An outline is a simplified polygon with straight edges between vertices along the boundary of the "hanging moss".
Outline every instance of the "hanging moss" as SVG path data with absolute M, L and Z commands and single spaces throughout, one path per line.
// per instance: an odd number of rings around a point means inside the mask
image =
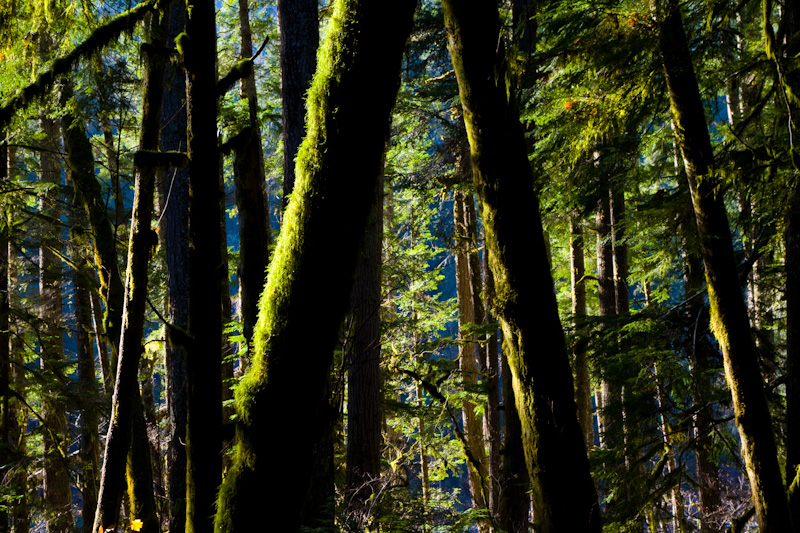
M 188 156 L 185 152 L 175 151 L 139 150 L 134 154 L 134 165 L 138 168 L 147 168 L 151 169 L 160 168 L 180 168 L 188 164 Z
M 113 18 L 107 23 L 96 29 L 82 42 L 66 55 L 55 60 L 49 69 L 39 75 L 33 83 L 22 89 L 0 109 L 0 125 L 7 125 L 15 114 L 44 97 L 59 77 L 67 74 L 79 60 L 87 59 L 107 46 L 121 35 L 125 33 L 132 33 L 138 24 L 145 16 L 158 8 L 159 0 L 147 0 L 141 4 Z
M 229 91 L 234 85 L 238 81 L 245 78 L 251 74 L 253 70 L 253 61 L 250 59 L 242 59 L 234 65 L 230 71 L 222 78 L 218 81 L 216 86 L 217 94 L 220 97 Z

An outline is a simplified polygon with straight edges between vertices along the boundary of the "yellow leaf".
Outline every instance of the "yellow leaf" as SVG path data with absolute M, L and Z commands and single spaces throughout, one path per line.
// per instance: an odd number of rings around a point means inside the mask
M 104 530 L 102 526 L 100 526 L 98 533 L 104 533 Z
M 140 519 L 136 519 L 131 522 L 131 529 L 135 531 L 139 531 L 143 528 L 143 523 Z

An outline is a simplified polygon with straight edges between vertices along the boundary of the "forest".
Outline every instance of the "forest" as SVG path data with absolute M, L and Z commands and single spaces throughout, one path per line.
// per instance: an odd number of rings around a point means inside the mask
M 420 532 L 425 533 L 800 532 L 800 148 L 794 145 L 800 113 L 800 0 L 0 0 L 0 532 Z

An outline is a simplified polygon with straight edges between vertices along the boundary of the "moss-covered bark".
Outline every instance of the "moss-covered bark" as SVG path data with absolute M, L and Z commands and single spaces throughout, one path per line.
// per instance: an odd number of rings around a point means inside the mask
M 149 459 L 149 446 L 144 445 L 144 450 L 132 449 L 132 435 L 146 443 L 147 439 L 144 424 L 134 424 L 135 417 L 142 416 L 138 379 L 139 364 L 142 348 L 144 316 L 147 296 L 148 266 L 156 235 L 151 226 L 154 197 L 156 167 L 148 164 L 137 169 L 130 237 L 128 251 L 124 305 L 115 386 L 103 465 L 98 505 L 93 531 L 103 530 L 108 531 L 117 527 L 126 469 L 129 457 L 136 471 L 136 476 L 128 478 L 131 494 L 136 496 L 135 509 L 144 515 L 141 519 L 151 531 L 158 527 L 149 514 L 155 510 L 152 489 L 152 472 Z M 152 152 L 159 149 L 159 127 L 164 59 L 152 54 L 148 59 L 145 75 L 142 122 L 139 145 L 140 150 Z M 153 42 L 163 41 L 160 17 L 155 17 L 151 24 Z M 135 456 L 139 453 L 148 453 L 148 460 L 144 461 Z M 140 163 L 148 159 L 139 157 Z
M 747 311 L 741 289 L 725 207 L 721 180 L 714 173 L 714 157 L 703 107 L 677 2 L 665 0 L 654 4 L 659 33 L 659 46 L 668 89 L 677 142 L 683 159 L 693 204 L 704 265 L 711 312 L 711 328 L 722 349 L 727 382 L 731 390 L 737 427 L 742 441 L 742 453 L 749 479 L 760 531 L 765 532 L 791 531 L 791 522 L 772 429 L 770 412 L 765 398 L 762 379 L 751 333 Z
M 299 513 L 310 476 L 311 452 L 320 435 L 320 403 L 339 327 L 347 309 L 357 256 L 381 166 L 390 113 L 398 88 L 400 59 L 411 25 L 415 1 L 376 2 L 361 0 L 336 1 L 327 40 L 309 96 L 308 133 L 298 155 L 296 184 L 268 275 L 267 286 L 261 299 L 253 365 L 237 389 L 236 404 L 238 416 L 234 462 L 219 493 L 216 532 L 265 530 L 265 517 L 282 516 L 281 531 L 297 531 Z M 291 436 L 289 440 L 274 438 L 274 430 Z M 315 323 L 314 335 L 307 335 L 308 323 Z M 369 112 L 365 112 L 365 101 L 371 102 Z
M 6 479 L 12 450 L 9 441 L 11 427 L 10 398 L 10 378 L 11 362 L 10 355 L 9 314 L 10 308 L 8 291 L 9 285 L 8 268 L 9 256 L 8 252 L 9 242 L 8 214 L 4 208 L 0 213 L 0 466 L 0 476 Z M 0 134 L 0 182 L 8 180 L 8 149 L 4 129 Z M 8 522 L 9 514 L 7 509 L 3 508 L 0 512 L 0 532 L 4 533 L 8 531 Z
M 15 114 L 23 110 L 31 104 L 42 99 L 50 91 L 57 80 L 61 77 L 68 74 L 76 65 L 79 60 L 87 59 L 107 46 L 125 32 L 131 32 L 141 20 L 156 8 L 158 0 L 148 0 L 131 9 L 118 15 L 96 29 L 83 41 L 74 47 L 70 52 L 54 61 L 50 68 L 40 74 L 33 83 L 20 90 L 0 108 L 0 124 L 6 125 Z
M 460 1 L 443 1 L 451 57 L 456 72 L 473 163 L 473 179 L 481 203 L 490 266 L 495 280 L 495 309 L 503 328 L 504 344 L 513 378 L 513 388 L 521 422 L 527 467 L 531 477 L 537 531 L 600 531 L 600 515 L 596 492 L 589 473 L 589 465 L 573 397 L 573 384 L 564 336 L 559 319 L 538 207 L 521 126 L 506 77 L 496 4 L 488 0 Z

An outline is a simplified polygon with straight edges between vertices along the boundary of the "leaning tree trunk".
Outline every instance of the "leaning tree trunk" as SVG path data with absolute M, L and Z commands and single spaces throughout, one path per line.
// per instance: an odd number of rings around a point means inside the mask
M 742 454 L 745 462 L 760 530 L 765 533 L 791 531 L 791 522 L 771 424 L 771 417 L 764 393 L 763 382 L 751 333 L 747 310 L 741 290 L 720 180 L 713 173 L 714 158 L 702 101 L 696 79 L 677 1 L 665 0 L 655 6 L 659 35 L 659 47 L 668 88 L 678 144 L 684 162 L 700 238 L 701 254 L 704 262 L 711 314 L 711 328 L 722 349 L 727 381 L 732 393 L 735 418 L 742 442 Z
M 308 132 L 298 157 L 296 182 L 262 297 L 253 365 L 236 390 L 237 424 L 234 462 L 219 493 L 216 532 L 264 530 L 264 516 L 283 516 L 280 531 L 296 531 L 303 498 L 310 478 L 311 452 L 317 439 L 323 413 L 318 412 L 339 328 L 347 309 L 357 255 L 378 183 L 389 119 L 398 86 L 400 62 L 405 42 L 410 31 L 415 2 L 411 0 L 381 3 L 358 0 L 336 1 L 327 41 L 309 97 Z M 277 458 L 292 471 L 278 483 L 262 478 Z M 290 447 L 266 430 L 290 432 L 293 440 Z M 303 376 L 303 391 L 296 390 L 296 377 Z M 315 322 L 315 335 L 307 335 L 308 323 Z M 326 313 L 318 314 L 319 302 L 324 302 Z M 369 113 L 364 113 L 364 101 L 371 101 Z
M 138 380 L 139 364 L 142 348 L 145 308 L 147 293 L 149 259 L 157 241 L 156 232 L 150 228 L 154 200 L 156 167 L 160 164 L 156 153 L 159 147 L 159 129 L 164 59 L 155 52 L 148 59 L 145 75 L 144 104 L 139 145 L 140 150 L 135 159 L 138 170 L 136 176 L 134 201 L 128 254 L 121 334 L 119 344 L 116 378 L 102 471 L 97 510 L 92 531 L 109 531 L 117 527 L 124 483 L 127 478 L 132 517 L 143 522 L 142 531 L 158 531 L 159 523 L 152 491 L 152 472 Z M 155 18 L 152 22 L 152 44 L 163 47 L 164 41 L 161 32 L 161 21 Z
M 474 183 L 482 206 L 489 260 L 496 286 L 495 307 L 504 332 L 504 342 L 513 378 L 513 386 L 522 427 L 527 467 L 531 477 L 536 526 L 539 531 L 600 531 L 600 511 L 573 398 L 573 384 L 564 335 L 560 323 L 536 196 L 518 113 L 507 86 L 497 5 L 489 0 L 457 1 L 445 0 L 443 5 L 451 58 L 455 68 L 471 150 Z

